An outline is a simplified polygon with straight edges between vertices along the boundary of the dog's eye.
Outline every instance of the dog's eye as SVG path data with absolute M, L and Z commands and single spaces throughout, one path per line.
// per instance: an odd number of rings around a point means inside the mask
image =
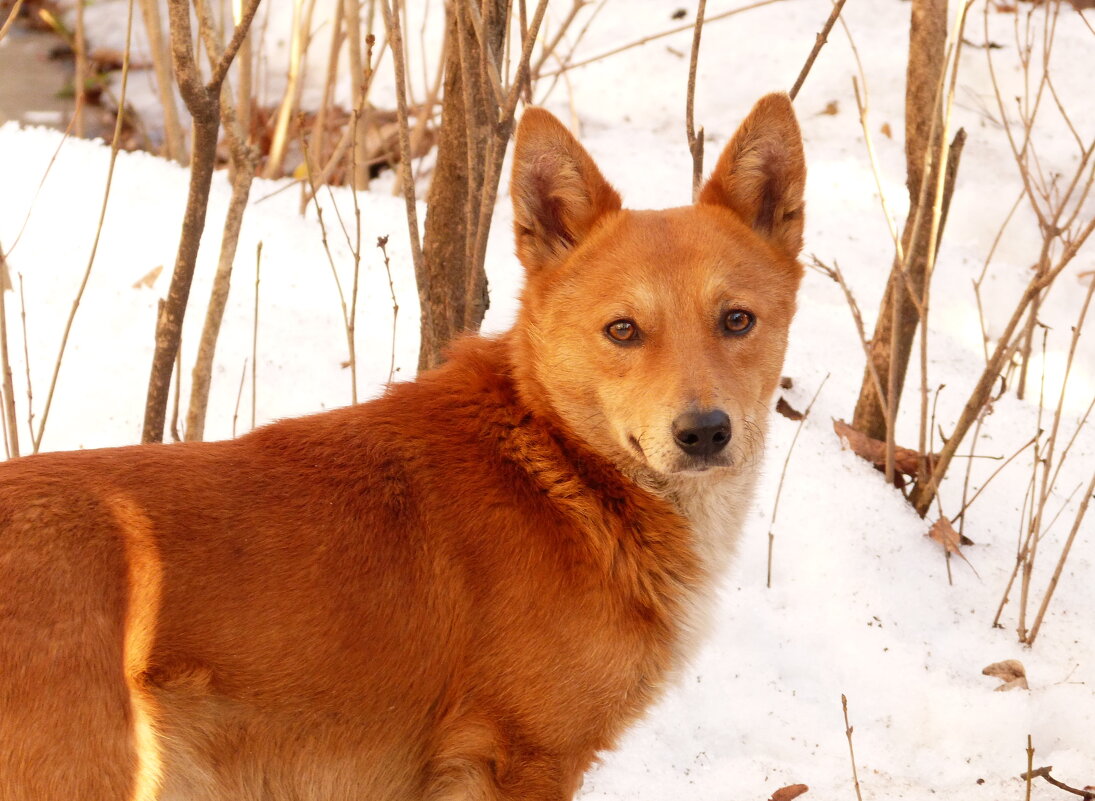
M 726 313 L 723 319 L 723 325 L 726 331 L 732 334 L 739 335 L 744 334 L 752 328 L 755 322 L 755 316 L 751 313 L 747 311 L 739 309 L 733 309 Z
M 609 338 L 618 343 L 631 343 L 637 341 L 639 334 L 639 329 L 635 323 L 626 319 L 620 319 L 609 324 L 605 329 L 605 331 Z

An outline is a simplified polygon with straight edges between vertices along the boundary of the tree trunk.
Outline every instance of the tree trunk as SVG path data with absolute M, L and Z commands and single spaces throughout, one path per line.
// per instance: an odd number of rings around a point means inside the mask
M 907 185 L 910 201 L 909 211 L 902 236 L 902 247 L 905 253 L 906 276 L 902 277 L 900 260 L 895 258 L 870 345 L 870 356 L 885 391 L 893 393 L 892 409 L 896 417 L 919 316 L 916 304 L 909 294 L 910 288 L 918 299 L 923 294 L 931 233 L 931 187 L 936 185 L 937 164 L 943 125 L 938 119 L 941 105 L 938 91 L 945 64 L 945 45 L 947 29 L 947 0 L 912 0 L 906 95 L 906 139 Z M 859 431 L 875 439 L 886 440 L 886 411 L 874 388 L 869 369 L 865 372 L 851 425 Z M 925 174 L 925 154 L 931 152 L 930 170 Z
M 420 301 L 429 304 L 433 314 L 423 316 L 419 362 L 420 371 L 440 364 L 444 346 L 460 332 L 478 330 L 489 303 L 485 269 L 474 254 L 483 191 L 487 148 L 500 111 L 486 70 L 487 51 L 481 47 L 473 24 L 461 2 L 449 5 L 446 22 L 447 54 L 437 164 L 428 195 L 423 248 L 425 274 L 418 282 L 426 288 Z M 507 3 L 503 0 L 488 0 L 484 5 L 483 32 L 495 64 L 499 69 L 506 24 Z

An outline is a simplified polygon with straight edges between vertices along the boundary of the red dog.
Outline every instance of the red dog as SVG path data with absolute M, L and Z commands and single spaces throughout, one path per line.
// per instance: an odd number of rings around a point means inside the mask
M 530 108 L 518 130 L 512 188 L 518 254 L 528 273 L 522 308 L 514 329 L 496 339 L 465 338 L 442 367 L 367 404 L 274 424 L 233 441 L 48 454 L 12 461 L 0 467 L 0 795 L 3 801 L 294 799 L 561 801 L 572 798 L 588 765 L 656 698 L 690 649 L 714 580 L 732 549 L 750 493 L 801 275 L 804 168 L 799 131 L 786 95 L 762 98 L 728 146 L 695 206 L 659 211 L 627 211 L 588 155 L 552 115 Z

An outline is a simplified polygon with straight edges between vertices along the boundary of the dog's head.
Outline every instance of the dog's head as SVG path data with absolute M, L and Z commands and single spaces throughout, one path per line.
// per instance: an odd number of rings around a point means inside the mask
M 525 111 L 517 133 L 512 182 L 517 253 L 528 274 L 515 333 L 518 361 L 528 373 L 530 402 L 545 405 L 590 446 L 626 470 L 664 477 L 746 467 L 760 451 L 769 402 L 778 382 L 802 270 L 796 259 L 802 244 L 805 170 L 800 133 L 787 95 L 773 94 L 760 100 L 729 143 L 694 205 L 661 211 L 623 211 L 618 193 L 607 183 L 588 154 L 555 118 L 539 108 Z

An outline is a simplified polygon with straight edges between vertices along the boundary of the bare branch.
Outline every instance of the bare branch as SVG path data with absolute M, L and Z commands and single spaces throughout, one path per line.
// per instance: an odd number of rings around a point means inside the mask
M 834 4 L 831 14 L 821 30 L 816 37 L 815 43 L 805 63 L 789 93 L 792 102 L 796 97 L 812 67 L 822 47 L 827 41 L 827 37 L 840 14 L 846 0 L 838 0 Z
M 694 126 L 694 100 L 697 65 L 706 4 L 706 0 L 699 0 L 693 34 L 686 98 L 686 133 L 689 150 L 693 160 L 692 189 L 693 203 L 698 199 L 703 170 L 704 131 L 702 126 L 697 136 Z

